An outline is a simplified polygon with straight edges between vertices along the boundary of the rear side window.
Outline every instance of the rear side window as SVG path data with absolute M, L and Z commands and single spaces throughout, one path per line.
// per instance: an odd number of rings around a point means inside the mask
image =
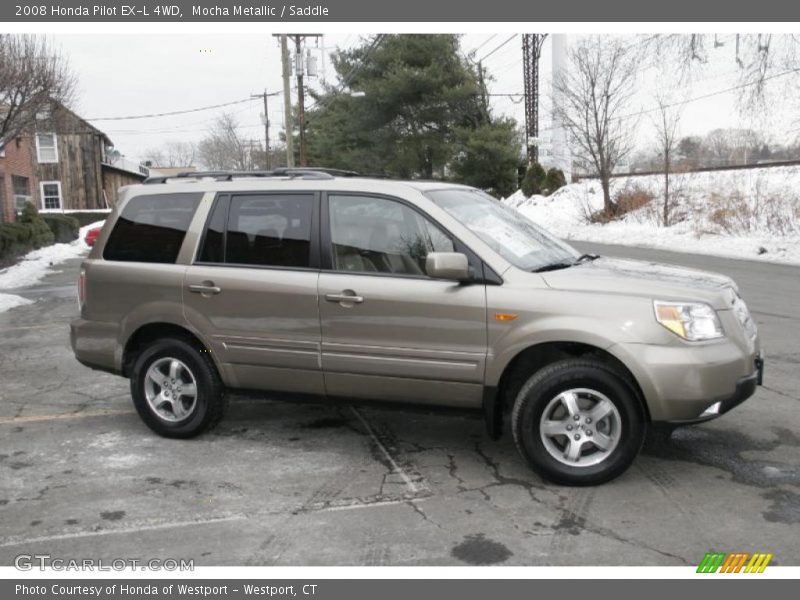
M 201 193 L 141 195 L 133 198 L 126 204 L 111 233 L 105 247 L 103 255 L 106 260 L 115 261 L 158 263 L 174 263 L 177 257 L 189 226 L 202 197 Z
M 312 194 L 260 194 L 233 196 L 230 200 L 220 199 L 215 206 L 198 259 L 202 262 L 223 262 L 229 264 L 288 267 L 309 267 L 313 210 L 315 199 Z M 227 229 L 225 216 L 227 211 Z

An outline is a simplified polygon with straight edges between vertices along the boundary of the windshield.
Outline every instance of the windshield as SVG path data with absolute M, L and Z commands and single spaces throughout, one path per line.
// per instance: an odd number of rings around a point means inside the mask
M 469 229 L 494 250 L 513 265 L 524 270 L 535 271 L 555 265 L 572 264 L 579 257 L 579 253 L 570 246 L 551 235 L 518 212 L 480 190 L 466 189 L 448 189 L 427 192 L 428 196 L 439 206 Z

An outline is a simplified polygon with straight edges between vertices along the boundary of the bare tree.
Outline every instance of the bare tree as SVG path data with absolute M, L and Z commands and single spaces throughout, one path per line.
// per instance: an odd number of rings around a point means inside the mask
M 609 215 L 616 214 L 616 205 L 612 202 L 610 194 L 610 179 L 615 167 L 630 153 L 633 147 L 631 121 L 624 116 L 634 89 L 636 71 L 634 58 L 620 39 L 603 36 L 592 36 L 581 39 L 569 52 L 567 70 L 558 74 L 554 82 L 556 118 L 560 120 L 567 132 L 576 150 L 576 157 L 590 165 L 600 180 L 604 199 L 604 212 Z
M 713 165 L 747 164 L 763 145 L 765 141 L 762 134 L 751 129 L 733 128 L 722 128 L 713 130 L 706 135 L 703 141 L 703 146 L 710 158 Z
M 664 97 L 658 96 L 657 101 L 658 110 L 654 122 L 664 178 L 664 188 L 661 221 L 663 226 L 668 227 L 671 223 L 671 214 L 672 202 L 670 186 L 670 177 L 672 170 L 674 157 L 679 143 L 678 133 L 680 118 L 680 108 L 672 105 L 666 101 Z
M 145 153 L 146 159 L 152 162 L 154 167 L 172 167 L 195 166 L 197 154 L 197 145 L 193 142 L 186 142 L 174 140 L 170 140 L 165 143 L 161 147 L 148 149 Z
M 229 113 L 222 113 L 215 121 L 206 137 L 198 145 L 198 157 L 205 167 L 209 169 L 232 170 L 250 170 L 255 167 L 256 153 L 264 151 L 252 140 L 248 140 L 242 137 L 236 118 Z
M 800 78 L 800 35 L 744 34 L 674 34 L 650 36 L 646 52 L 680 74 L 681 81 L 690 81 L 695 71 L 701 70 L 711 57 L 727 56 L 731 64 L 737 66 L 739 71 L 739 90 L 737 98 L 740 109 L 746 110 L 770 108 L 766 102 L 765 87 L 767 82 L 777 78 L 791 82 L 786 94 L 796 95 L 797 83 Z
M 35 130 L 37 115 L 49 110 L 53 103 L 69 105 L 74 97 L 76 81 L 69 68 L 67 60 L 43 38 L 30 35 L 19 35 L 1 34 L 0 39 L 0 147 L 25 132 Z

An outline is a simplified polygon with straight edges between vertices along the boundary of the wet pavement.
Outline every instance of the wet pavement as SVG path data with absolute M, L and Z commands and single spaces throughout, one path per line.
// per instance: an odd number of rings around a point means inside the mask
M 759 326 L 768 361 L 765 384 L 752 399 L 715 422 L 676 431 L 669 440 L 652 440 L 627 473 L 610 484 L 594 488 L 566 488 L 544 482 L 525 467 L 508 435 L 496 443 L 485 436 L 479 414 L 366 405 L 289 403 L 276 398 L 233 396 L 226 417 L 215 431 L 190 441 L 167 440 L 150 433 L 132 409 L 126 380 L 79 366 L 69 348 L 67 323 L 77 312 L 75 289 L 78 261 L 67 262 L 36 286 L 15 292 L 37 302 L 0 314 L 0 564 L 11 564 L 16 555 L 46 552 L 61 558 L 194 558 L 195 564 L 510 565 L 697 564 L 708 550 L 774 552 L 773 564 L 800 564 L 800 314 L 800 268 L 589 244 L 580 249 L 709 268 L 736 278 Z

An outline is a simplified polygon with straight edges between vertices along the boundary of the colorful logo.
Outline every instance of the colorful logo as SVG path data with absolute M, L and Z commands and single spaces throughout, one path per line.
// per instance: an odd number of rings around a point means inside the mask
M 697 568 L 697 573 L 763 573 L 769 563 L 773 557 L 773 553 L 729 553 L 731 554 L 710 552 L 705 554 L 705 556 Z

